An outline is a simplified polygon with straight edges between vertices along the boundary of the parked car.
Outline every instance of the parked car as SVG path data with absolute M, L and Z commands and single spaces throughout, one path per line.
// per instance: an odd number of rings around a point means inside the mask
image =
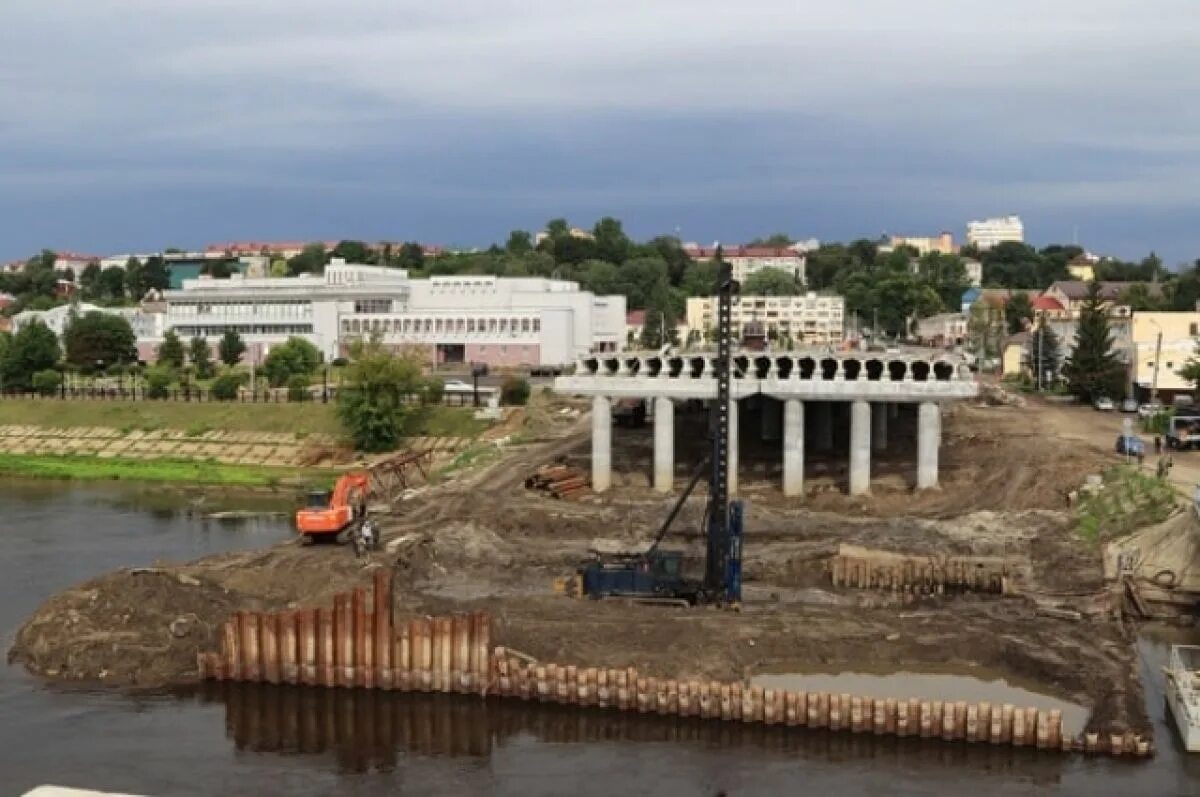
M 1139 437 L 1131 435 L 1121 435 L 1116 438 L 1115 450 L 1119 455 L 1140 456 L 1145 455 L 1145 446 L 1143 440 Z
M 1138 416 L 1144 419 L 1153 417 L 1165 411 L 1165 407 L 1159 403 L 1142 403 L 1137 409 Z
M 471 390 L 473 389 L 473 385 L 460 380 L 449 380 L 444 383 L 444 389 L 454 391 L 460 391 Z
M 1105 397 L 1099 397 L 1094 400 L 1093 406 L 1097 411 L 1111 411 L 1115 410 L 1115 405 L 1112 399 Z
M 1130 398 L 1126 398 L 1121 405 L 1121 412 L 1126 413 L 1136 413 L 1139 409 L 1137 400 Z

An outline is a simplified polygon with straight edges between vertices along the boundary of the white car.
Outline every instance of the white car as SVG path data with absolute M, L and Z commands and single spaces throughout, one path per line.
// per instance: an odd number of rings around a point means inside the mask
M 1139 417 L 1144 418 L 1150 418 L 1165 411 L 1165 409 L 1163 405 L 1156 403 L 1144 403 L 1139 406 L 1137 410 Z
M 1094 408 L 1099 411 L 1111 411 L 1115 410 L 1115 406 L 1113 400 L 1107 397 L 1100 397 L 1095 399 L 1094 404 Z
M 452 380 L 444 383 L 444 389 L 456 391 L 473 390 L 473 385 L 460 380 Z

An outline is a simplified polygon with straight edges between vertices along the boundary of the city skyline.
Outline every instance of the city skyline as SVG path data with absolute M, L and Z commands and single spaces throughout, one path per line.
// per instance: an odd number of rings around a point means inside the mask
M 845 8 L 769 0 L 733 7 L 719 2 L 573 3 L 548 16 L 528 2 L 459 2 L 450 9 L 406 2 L 259 2 L 248 8 L 222 0 L 188 0 L 163 9 L 124 0 L 88 5 L 17 0 L 0 9 L 0 24 L 16 34 L 1 56 L 0 102 L 9 112 L 0 129 L 0 254 L 16 259 L 45 245 L 101 254 L 230 239 L 413 239 L 450 245 L 484 246 L 558 215 L 585 226 L 605 214 L 621 218 L 634 238 L 677 233 L 686 241 L 741 241 L 779 231 L 826 240 L 952 231 L 961 240 L 967 220 L 1018 212 L 1033 245 L 1078 241 L 1095 251 L 1135 260 L 1155 249 L 1171 267 L 1200 257 L 1198 111 L 1179 100 L 1200 87 L 1194 47 L 1198 23 L 1190 2 L 1163 0 L 1150 15 L 1133 2 L 1009 3 L 1006 14 L 927 0 L 896 6 L 869 0 Z

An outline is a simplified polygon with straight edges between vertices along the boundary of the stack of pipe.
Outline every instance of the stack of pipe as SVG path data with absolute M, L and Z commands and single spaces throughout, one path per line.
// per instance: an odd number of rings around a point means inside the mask
M 556 499 L 568 500 L 577 500 L 589 492 L 588 477 L 583 471 L 563 464 L 555 464 L 542 467 L 525 479 L 525 488 L 546 492 Z
M 949 592 L 975 592 L 1005 594 L 1010 591 L 1008 566 L 993 559 L 964 557 L 959 558 L 853 555 L 840 553 L 831 559 L 829 567 L 833 586 L 888 590 L 921 594 L 943 594 Z

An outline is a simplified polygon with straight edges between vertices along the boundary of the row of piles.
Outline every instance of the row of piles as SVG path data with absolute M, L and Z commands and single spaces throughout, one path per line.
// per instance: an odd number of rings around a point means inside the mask
M 908 558 L 884 560 L 841 555 L 832 557 L 829 567 L 833 586 L 910 592 L 918 594 L 943 594 L 949 592 L 975 592 L 1004 594 L 1009 591 L 1008 575 L 1003 568 L 970 559 L 951 559 L 947 560 Z
M 1101 753 L 1147 755 L 1150 742 L 1132 734 L 1086 734 L 1081 741 L 1064 736 L 1061 711 L 977 703 L 886 699 L 839 694 L 776 690 L 742 684 L 643 677 L 635 668 L 615 669 L 539 663 L 500 647 L 492 648 L 491 618 L 483 613 L 419 619 L 393 626 L 390 574 L 378 571 L 371 601 L 363 588 L 334 596 L 334 608 L 275 613 L 239 612 L 222 627 L 220 652 L 199 654 L 198 662 L 201 679 L 409 691 L 490 694 L 543 702 L 614 709 L 650 714 L 951 740 Z
M 417 618 L 394 628 L 390 574 L 377 570 L 371 601 L 364 587 L 335 596 L 332 610 L 321 608 L 278 613 L 238 612 L 222 627 L 220 653 L 200 653 L 198 660 L 201 679 L 408 690 L 475 693 L 486 690 L 490 668 L 491 619 L 482 613 L 433 618 Z
M 525 480 L 525 488 L 545 492 L 555 498 L 565 500 L 577 500 L 589 493 L 588 475 L 579 469 L 561 464 L 553 464 L 541 467 Z

